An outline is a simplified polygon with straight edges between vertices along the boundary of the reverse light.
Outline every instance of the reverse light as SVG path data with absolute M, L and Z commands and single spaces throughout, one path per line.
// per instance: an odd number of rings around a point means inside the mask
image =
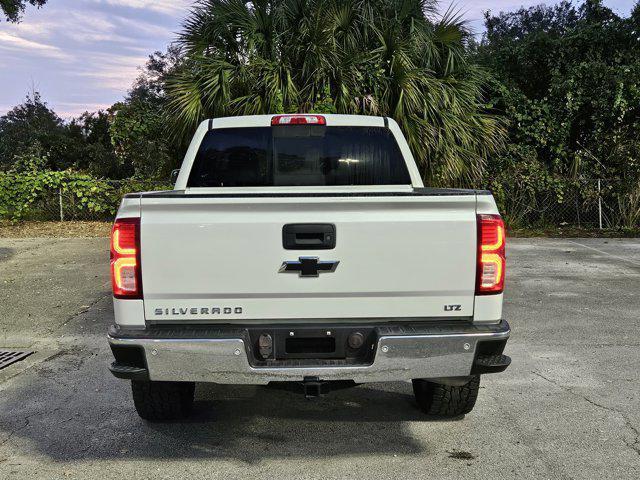
M 318 115 L 280 115 L 272 117 L 271 126 L 296 125 L 326 125 L 326 120 L 324 116 Z
M 142 299 L 141 265 L 140 256 L 140 218 L 125 218 L 116 220 L 112 229 L 111 242 L 111 273 L 113 294 L 115 298 L 124 299 Z
M 477 216 L 478 239 L 477 266 L 476 295 L 489 295 L 502 293 L 504 289 L 506 258 L 505 248 L 506 244 L 506 235 L 504 223 L 500 215 L 481 214 Z

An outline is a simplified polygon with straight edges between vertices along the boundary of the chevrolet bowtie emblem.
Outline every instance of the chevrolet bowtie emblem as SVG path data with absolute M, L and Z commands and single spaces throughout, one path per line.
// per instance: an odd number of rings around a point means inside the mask
M 318 277 L 320 273 L 333 272 L 335 271 L 340 261 L 319 261 L 319 257 L 299 257 L 299 261 L 287 261 L 283 262 L 279 270 L 279 273 L 298 273 L 300 277 Z

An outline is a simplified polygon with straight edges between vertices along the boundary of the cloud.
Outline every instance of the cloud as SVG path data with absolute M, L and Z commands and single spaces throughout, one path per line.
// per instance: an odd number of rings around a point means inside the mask
M 29 9 L 25 14 L 23 22 L 17 24 L 3 23 L 0 27 L 0 115 L 22 101 L 27 90 L 33 88 L 41 92 L 45 100 L 63 117 L 71 117 L 89 111 L 106 108 L 124 96 L 139 74 L 139 67 L 144 66 L 150 53 L 164 49 L 173 39 L 191 1 L 97 0 L 57 0 L 41 10 Z
M 174 34 L 174 30 L 168 27 L 162 25 L 154 24 L 138 20 L 135 20 L 123 17 L 120 17 L 115 20 L 118 24 L 118 26 L 130 32 L 140 36 L 155 38 L 169 38 Z
M 96 103 L 74 102 L 58 102 L 56 106 L 56 113 L 61 117 L 67 119 L 75 118 L 86 112 L 94 112 L 107 109 L 113 104 L 109 103 Z
M 23 22 L 15 24 L 4 23 L 3 30 L 5 30 L 19 35 L 28 37 L 32 39 L 46 40 L 51 34 L 51 30 L 54 25 L 37 20 L 39 21 L 29 23 Z
M 89 14 L 77 13 L 73 12 L 65 22 L 74 26 L 59 36 L 65 36 L 78 42 L 86 47 L 92 48 L 92 44 L 119 43 L 132 48 L 139 48 L 140 39 L 157 38 L 169 38 L 173 32 L 168 28 L 136 19 L 131 19 L 114 15 L 109 16 L 96 12 Z
M 66 61 L 70 60 L 72 56 L 64 52 L 58 47 L 27 39 L 15 34 L 0 31 L 0 49 L 37 55 Z
M 184 13 L 186 9 L 194 3 L 192 0 L 93 0 L 94 2 L 123 7 L 153 11 L 169 15 L 173 15 L 177 13 Z
M 147 55 L 124 56 L 119 54 L 97 53 L 92 56 L 90 63 L 74 71 L 74 75 L 85 78 L 91 79 L 92 86 L 102 89 L 109 89 L 125 93 L 130 87 L 139 74 L 140 67 L 146 62 Z

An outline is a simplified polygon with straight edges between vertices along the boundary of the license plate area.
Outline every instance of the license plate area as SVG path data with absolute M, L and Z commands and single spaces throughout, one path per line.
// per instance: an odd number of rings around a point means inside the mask
M 331 328 L 322 329 L 314 328 L 303 328 L 296 328 L 278 329 L 273 332 L 274 348 L 274 357 L 276 360 L 297 359 L 333 359 L 346 358 L 347 353 L 343 341 L 344 332 Z
M 334 354 L 336 350 L 336 343 L 334 337 L 322 337 L 294 338 L 287 338 L 285 342 L 285 351 L 287 355 L 303 355 Z
M 376 339 L 375 329 L 371 327 L 349 326 L 329 326 L 322 328 L 301 326 L 263 329 L 255 328 L 248 329 L 251 345 L 250 362 L 255 365 L 260 365 L 266 362 L 308 360 L 342 360 L 358 363 L 367 363 L 373 358 Z

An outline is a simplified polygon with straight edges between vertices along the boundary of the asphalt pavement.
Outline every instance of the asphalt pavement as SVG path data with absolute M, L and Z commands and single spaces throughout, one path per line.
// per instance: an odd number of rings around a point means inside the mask
M 321 400 L 307 401 L 302 395 L 267 387 L 198 385 L 195 415 L 184 423 L 147 424 L 134 412 L 128 383 L 111 377 L 106 368 L 111 356 L 104 335 L 113 318 L 108 275 L 108 239 L 0 239 L 0 349 L 33 350 L 35 355 L 0 371 L 0 479 L 83 479 L 280 478 L 317 479 L 340 478 L 455 478 L 640 479 L 640 239 L 515 239 L 510 241 L 505 315 L 514 330 L 506 352 L 514 361 L 506 373 L 484 377 L 476 409 L 464 418 L 448 421 L 428 419 L 415 407 L 410 383 L 373 384 L 335 392 Z

